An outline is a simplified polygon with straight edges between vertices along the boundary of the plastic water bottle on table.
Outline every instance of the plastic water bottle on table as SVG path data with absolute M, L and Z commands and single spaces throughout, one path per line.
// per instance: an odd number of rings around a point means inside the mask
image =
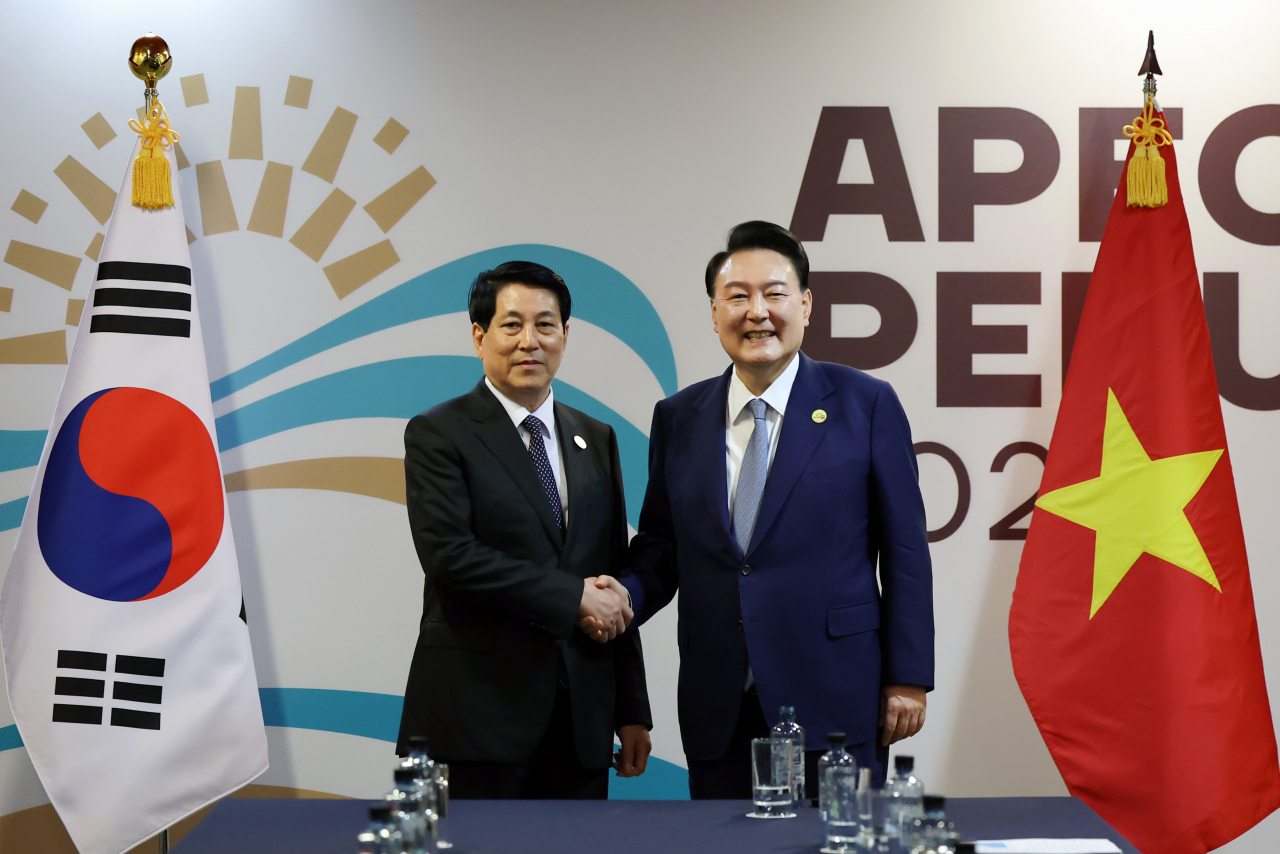
M 818 761 L 820 819 L 822 820 L 824 845 L 820 850 L 826 854 L 848 854 L 855 851 L 860 829 L 857 796 L 858 770 L 855 759 L 844 748 L 846 738 L 844 733 L 831 733 L 827 735 L 828 750 Z
M 805 772 L 805 730 L 796 722 L 794 706 L 781 706 L 779 716 L 779 722 L 771 729 L 774 737 L 790 738 L 793 744 L 794 788 L 793 807 L 802 806 L 806 799 Z

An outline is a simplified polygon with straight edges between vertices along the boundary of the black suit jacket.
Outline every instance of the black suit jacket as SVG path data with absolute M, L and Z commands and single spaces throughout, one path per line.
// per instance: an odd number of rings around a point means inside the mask
M 578 757 L 589 768 L 609 766 L 615 729 L 626 724 L 651 724 L 639 632 L 632 629 L 606 645 L 591 641 L 576 628 L 583 578 L 619 571 L 628 539 L 619 456 L 613 428 L 559 402 L 553 407 L 568 491 L 568 530 L 562 533 L 528 451 L 506 411 L 482 380 L 471 392 L 413 417 L 405 431 L 407 504 L 413 538 L 425 576 L 423 615 L 406 691 L 398 748 L 404 754 L 409 735 L 426 734 L 431 755 L 454 760 L 525 762 L 532 754 L 549 722 L 562 661 L 569 684 Z

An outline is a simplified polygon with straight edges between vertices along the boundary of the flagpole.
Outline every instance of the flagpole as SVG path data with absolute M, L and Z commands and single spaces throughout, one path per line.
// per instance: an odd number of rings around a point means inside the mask
M 129 61 L 130 69 L 135 76 L 144 81 L 144 103 L 146 115 L 150 116 L 153 105 L 158 97 L 156 85 L 158 80 L 166 75 L 170 69 L 172 60 L 167 43 L 153 32 L 149 32 L 135 41 L 131 49 Z M 169 854 L 170 848 L 169 828 L 164 828 L 158 835 L 158 854 Z

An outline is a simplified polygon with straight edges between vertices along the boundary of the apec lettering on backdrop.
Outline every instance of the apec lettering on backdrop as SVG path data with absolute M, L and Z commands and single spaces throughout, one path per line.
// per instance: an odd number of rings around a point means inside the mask
M 880 216 L 890 242 L 925 242 L 925 238 L 889 107 L 823 107 L 790 225 L 802 240 L 821 242 L 833 215 Z M 1053 129 L 1036 115 L 1018 108 L 938 108 L 938 241 L 974 242 L 974 209 L 986 205 L 1015 205 L 1030 201 L 1048 189 L 1059 173 L 1060 149 Z M 1040 375 L 974 373 L 972 356 L 979 354 L 1026 354 L 1029 346 L 1026 327 L 974 324 L 974 305 L 1041 305 L 1041 272 L 974 272 L 937 271 L 936 406 L 941 407 L 1042 407 Z M 872 370 L 890 365 L 912 348 L 918 329 L 918 312 L 909 290 L 888 276 L 870 271 L 814 272 L 814 288 L 825 298 L 817 302 L 805 350 L 814 357 Z M 1231 235 L 1258 245 L 1280 246 L 1280 215 L 1255 210 L 1242 197 L 1236 182 L 1236 165 L 1246 145 L 1265 136 L 1280 136 L 1280 106 L 1262 105 L 1235 112 L 1213 129 L 1200 155 L 1200 190 L 1214 222 Z M 1114 153 L 1135 108 L 1079 108 L 1079 241 L 1099 242 L 1123 162 Z M 1247 373 L 1239 357 L 1239 273 L 1205 272 L 1204 295 L 1221 395 L 1244 409 L 1280 410 L 1280 377 L 1260 378 Z M 1089 272 L 1061 272 L 1061 378 L 1065 377 L 1089 279 Z M 941 456 L 953 468 L 958 498 L 951 519 L 931 532 L 931 542 L 951 537 L 966 519 L 971 488 L 966 466 L 955 452 L 938 442 L 922 442 L 916 451 Z M 1010 172 L 977 172 L 974 167 L 975 140 L 1010 140 L 1022 150 L 1022 164 Z M 832 334 L 833 311 L 849 303 L 872 306 L 880 317 L 875 333 L 857 338 Z M 860 142 L 871 174 L 870 183 L 843 183 L 839 180 L 851 142 Z M 1025 529 L 1012 526 L 1031 512 L 1031 498 L 991 525 L 990 539 L 1025 539 Z M 1007 444 L 991 462 L 991 471 L 999 472 L 1013 455 L 1029 453 L 1044 461 L 1045 447 L 1029 440 Z M 1183 109 L 1164 109 L 1173 139 L 1182 139 Z

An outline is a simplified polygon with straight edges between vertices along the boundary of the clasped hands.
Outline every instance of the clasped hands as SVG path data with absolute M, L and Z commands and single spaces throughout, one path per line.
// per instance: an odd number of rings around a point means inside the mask
M 628 592 L 614 577 L 604 575 L 584 579 L 582 597 L 580 604 L 578 626 L 589 638 L 601 643 L 608 642 L 624 632 L 634 617 Z

